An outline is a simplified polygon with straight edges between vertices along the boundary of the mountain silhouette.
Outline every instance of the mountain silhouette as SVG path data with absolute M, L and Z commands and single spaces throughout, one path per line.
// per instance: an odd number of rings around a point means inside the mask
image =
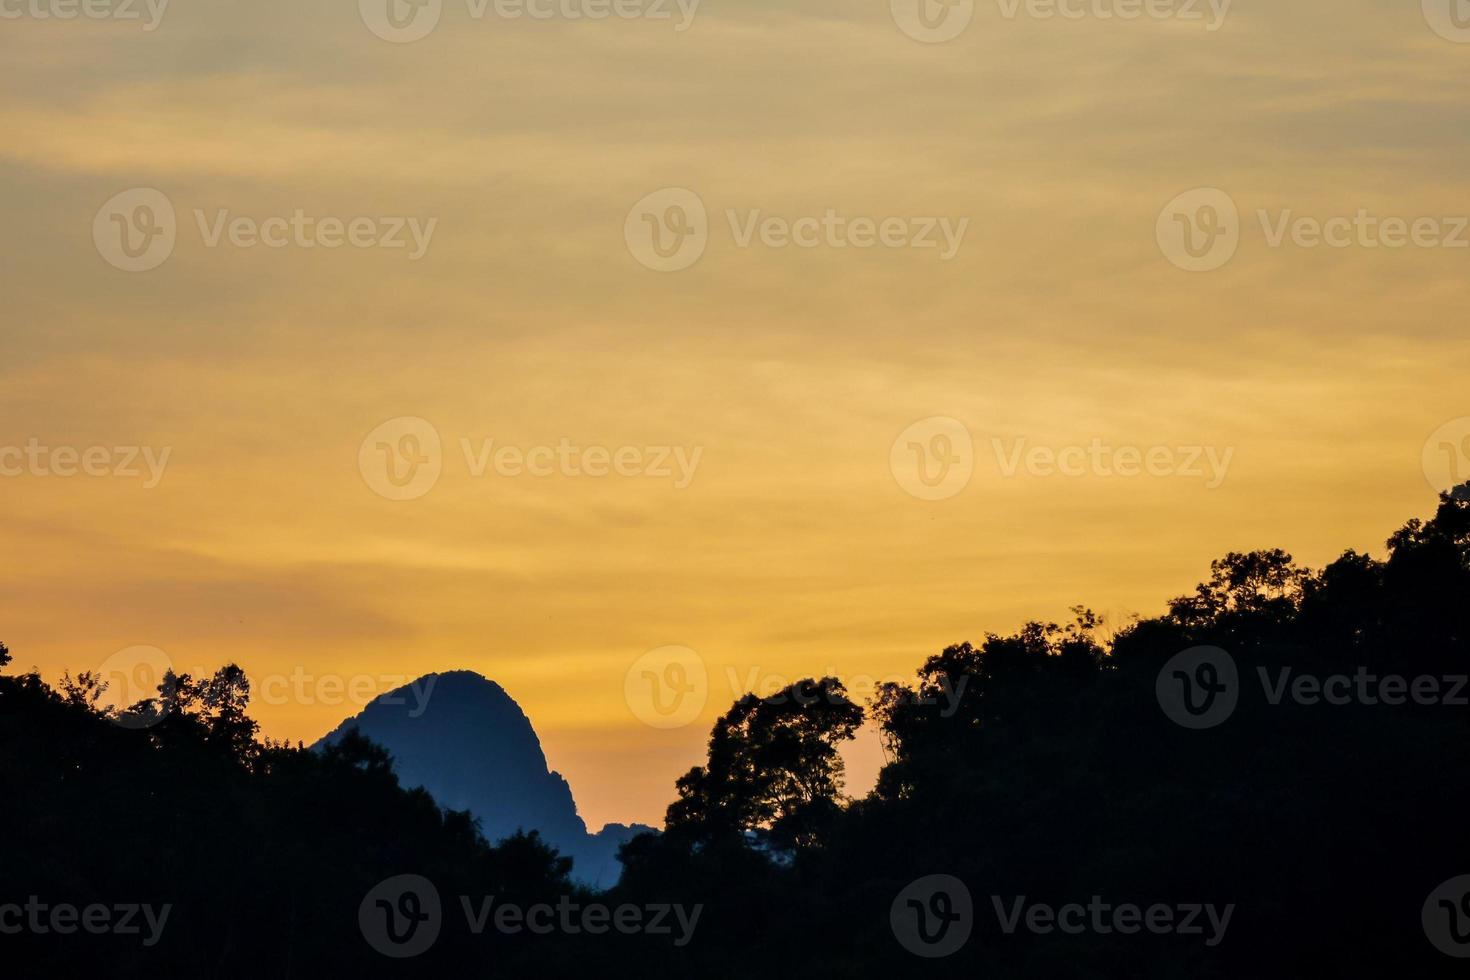
M 480 820 L 485 837 L 493 842 L 521 831 L 539 831 L 543 839 L 574 860 L 573 877 L 596 888 L 615 885 L 622 871 L 616 857 L 618 846 L 638 833 L 652 829 L 642 825 L 609 824 L 594 836 L 580 817 L 569 784 L 559 773 L 550 770 L 538 737 L 527 715 L 502 687 L 474 671 L 458 670 L 427 675 L 379 697 L 324 737 L 313 748 L 334 743 L 354 728 L 390 752 L 397 777 L 405 788 L 424 787 L 442 807 L 469 811 Z

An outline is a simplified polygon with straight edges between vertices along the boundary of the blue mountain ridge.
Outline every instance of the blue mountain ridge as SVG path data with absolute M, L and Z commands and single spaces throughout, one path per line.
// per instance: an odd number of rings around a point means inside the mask
M 389 751 L 401 784 L 407 788 L 424 787 L 441 807 L 470 811 L 480 822 L 485 836 L 494 843 L 520 830 L 536 830 L 561 853 L 574 859 L 573 877 L 589 886 L 607 888 L 616 883 L 622 871 L 615 855 L 620 844 L 639 833 L 655 829 L 644 825 L 607 824 L 596 835 L 588 832 L 565 778 L 550 769 L 530 719 L 500 685 L 473 671 L 457 670 L 426 675 L 375 699 L 312 746 L 316 749 L 335 742 L 353 728 Z

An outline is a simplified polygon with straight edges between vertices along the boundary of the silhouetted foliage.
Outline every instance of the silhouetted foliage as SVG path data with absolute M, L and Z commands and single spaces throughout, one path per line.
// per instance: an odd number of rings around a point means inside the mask
M 251 687 L 240 668 L 230 664 L 204 680 L 169 673 L 154 698 L 115 712 L 98 706 L 104 686 L 86 672 L 52 690 L 35 674 L 0 677 L 0 793 L 23 804 L 0 807 L 0 902 L 25 902 L 28 895 L 75 905 L 137 903 L 173 906 L 163 940 L 147 949 L 138 938 L 113 935 L 2 935 L 0 953 L 10 976 L 229 977 L 372 975 L 393 966 L 393 975 L 439 976 L 470 969 L 481 975 L 513 975 L 525 944 L 510 936 L 467 937 L 447 932 L 431 951 L 412 961 L 389 961 L 365 944 L 356 913 L 367 890 L 391 875 L 414 872 L 435 881 L 452 913 L 459 893 L 554 902 L 559 895 L 580 893 L 567 878 L 569 863 L 530 834 L 489 845 L 467 814 L 441 810 L 425 792 L 400 788 L 386 751 L 354 735 L 321 753 L 255 739 L 257 724 L 246 715 Z
M 1098 616 L 1078 606 L 1069 624 L 1029 623 L 1016 633 L 948 647 L 922 665 L 913 684 L 881 687 L 870 706 L 889 758 L 870 797 L 847 806 L 814 841 L 798 841 L 788 860 L 770 861 L 750 841 L 700 850 L 643 837 L 625 847 L 622 893 L 713 902 L 695 949 L 697 975 L 1083 977 L 1456 976 L 1459 964 L 1431 947 L 1419 922 L 1423 900 L 1438 883 L 1470 870 L 1463 818 L 1470 809 L 1470 707 L 1448 705 L 1270 702 L 1266 694 L 1284 668 L 1298 675 L 1461 676 L 1470 671 L 1470 505 L 1465 494 L 1443 496 L 1431 521 L 1412 521 L 1390 539 L 1385 561 L 1350 551 L 1318 572 L 1302 567 L 1281 549 L 1230 554 L 1212 564 L 1209 579 L 1158 616 L 1126 624 L 1106 643 Z M 1095 894 L 1116 902 L 1236 904 L 1227 939 L 1214 948 L 1183 936 L 1003 932 L 992 899 L 1086 904 Z M 954 875 L 969 884 L 975 903 L 975 932 L 963 949 L 944 960 L 920 960 L 899 946 L 889 925 L 889 904 L 909 882 L 928 874 Z M 1230 652 L 1242 676 L 1236 713 L 1215 729 L 1189 731 L 1165 717 L 1154 689 L 1161 668 L 1173 655 L 1204 644 Z M 682 799 L 670 809 L 668 838 L 686 817 Z M 759 948 L 759 965 L 737 958 L 747 945 Z
M 576 892 L 563 859 L 531 835 L 488 845 L 467 814 L 442 811 L 426 793 L 400 788 L 387 752 L 353 731 L 316 753 L 256 739 L 245 675 L 230 665 L 205 680 L 167 675 L 157 697 L 110 716 L 94 676 L 65 677 L 54 691 L 33 674 L 0 677 L 0 788 L 5 794 L 0 896 L 45 893 L 71 900 L 174 902 L 169 941 L 147 950 L 85 936 L 63 945 L 0 936 L 0 949 L 38 975 L 186 976 L 451 975 L 747 978 L 936 976 L 1169 978 L 1453 976 L 1462 966 L 1428 944 L 1419 919 L 1425 898 L 1439 882 L 1470 871 L 1464 816 L 1470 812 L 1470 707 L 1347 698 L 1341 705 L 1282 695 L 1294 678 L 1385 676 L 1459 678 L 1470 671 L 1470 494 L 1442 496 L 1432 519 L 1411 521 L 1389 539 L 1384 559 L 1350 551 L 1316 571 L 1279 549 L 1230 554 L 1211 564 L 1209 579 L 1153 617 L 1112 625 L 1080 606 L 1065 624 L 1042 622 L 946 648 L 923 663 L 912 682 L 880 687 L 865 715 L 878 727 L 888 761 L 866 799 L 846 798 L 839 749 L 866 717 L 836 678 L 802 680 L 771 697 L 741 696 L 711 729 L 706 761 L 678 779 L 663 834 L 642 834 L 623 846 L 624 878 L 601 902 L 702 905 L 698 929 L 685 947 L 655 935 L 446 933 L 423 957 L 391 961 L 368 948 L 356 926 L 358 902 L 383 877 L 411 871 L 435 881 L 452 917 L 458 895 L 550 902 Z M 1197 935 L 1004 931 L 992 903 L 1022 896 L 1033 902 L 1210 903 L 1237 909 L 1224 942 L 1209 947 Z M 919 960 L 895 941 L 889 907 L 908 883 L 932 873 L 960 877 L 974 896 L 974 935 L 946 959 Z M 1221 724 L 1193 731 L 1169 720 L 1155 691 L 1163 666 L 1182 651 L 1202 645 L 1225 649 L 1239 672 L 1239 703 Z
M 715 725 L 710 737 L 708 764 L 692 769 L 675 784 L 680 798 L 668 808 L 667 829 L 671 842 L 702 845 L 721 838 L 737 839 L 750 835 L 780 849 L 820 843 L 820 832 L 836 818 L 844 768 L 836 744 L 853 737 L 863 718 L 863 710 L 848 699 L 845 687 L 835 678 L 800 681 L 767 698 L 746 694 Z

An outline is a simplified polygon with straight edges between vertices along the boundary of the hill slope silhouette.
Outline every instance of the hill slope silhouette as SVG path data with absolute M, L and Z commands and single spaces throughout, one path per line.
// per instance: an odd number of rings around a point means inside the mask
M 771 695 L 743 694 L 710 727 L 706 759 L 676 779 L 662 832 L 639 834 L 622 846 L 619 883 L 599 893 L 568 879 L 571 863 L 533 834 L 485 840 L 528 825 L 571 836 L 587 877 L 599 873 L 569 789 L 547 764 L 529 720 L 500 687 L 469 671 L 430 676 L 384 696 L 313 749 L 263 739 L 248 712 L 252 684 L 239 664 L 200 676 L 164 674 L 155 696 L 124 707 L 101 701 L 108 679 L 86 671 L 49 686 L 36 672 L 0 676 L 0 954 L 9 976 L 208 977 L 561 977 L 822 980 L 921 976 L 995 980 L 1251 980 L 1463 978 L 1470 955 L 1470 627 L 1470 496 L 1444 493 L 1432 518 L 1412 518 L 1389 536 L 1381 557 L 1350 550 L 1317 569 L 1276 548 L 1226 553 L 1195 588 L 1113 631 L 1091 609 L 948 645 L 859 705 L 838 677 L 804 678 Z M 40 907 L 113 910 L 137 901 L 172 910 L 155 946 L 123 932 L 66 931 Z M 887 760 L 871 793 L 850 799 L 839 749 L 866 720 L 877 726 Z M 403 945 L 430 936 L 422 956 Z
M 473 671 L 458 670 L 429 674 L 381 696 L 321 739 L 313 749 L 336 743 L 353 728 L 390 752 L 396 774 L 404 787 L 424 787 L 442 807 L 469 811 L 480 820 L 484 837 L 493 842 L 523 831 L 538 830 L 543 839 L 574 860 L 573 876 L 589 885 L 606 887 L 616 883 L 622 869 L 616 858 L 618 846 L 648 827 L 611 824 L 592 835 L 579 814 L 567 780 L 550 769 L 538 737 L 527 715 L 500 685 Z

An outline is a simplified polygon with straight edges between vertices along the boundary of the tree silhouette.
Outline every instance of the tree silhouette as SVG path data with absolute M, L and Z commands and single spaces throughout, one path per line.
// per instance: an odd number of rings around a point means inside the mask
M 706 761 L 678 779 L 663 834 L 643 834 L 622 847 L 623 881 L 597 900 L 611 907 L 681 904 L 703 910 L 696 934 L 682 947 L 657 934 L 557 930 L 550 936 L 467 930 L 452 917 L 462 897 L 526 904 L 592 900 L 568 879 L 569 863 L 529 832 L 491 846 L 468 814 L 442 809 L 424 790 L 400 787 L 389 753 L 354 731 L 317 753 L 257 738 L 246 675 L 231 664 L 202 679 L 168 673 L 154 696 L 117 712 L 102 705 L 97 677 L 65 674 L 55 691 L 34 674 L 0 675 L 0 903 L 33 893 L 75 903 L 155 900 L 176 906 L 166 941 L 147 949 L 102 936 L 0 935 L 6 969 L 19 976 L 409 976 L 801 977 L 961 977 L 1158 978 L 1459 976 L 1463 969 L 1426 940 L 1427 918 L 1459 906 L 1424 902 L 1441 883 L 1470 870 L 1464 815 L 1470 810 L 1470 711 L 1452 698 L 1470 693 L 1470 493 L 1442 495 L 1433 516 L 1395 531 L 1382 558 L 1351 551 L 1314 571 L 1276 548 L 1226 554 L 1195 590 L 1102 639 L 1104 623 L 1082 606 L 1063 624 L 1040 622 L 948 646 L 923 662 L 910 683 L 882 685 L 865 714 L 835 677 L 800 681 L 771 697 L 741 696 L 711 727 Z M 1237 913 L 1216 946 L 1181 932 L 1004 929 L 990 908 L 1018 895 L 1030 902 L 1230 903 Z M 404 872 L 429 877 L 445 898 L 444 934 L 420 958 L 385 959 L 366 944 L 355 915 L 369 888 Z M 896 937 L 891 908 L 906 886 L 931 874 L 961 879 L 973 891 L 971 939 L 950 956 L 920 961 Z M 1216 646 L 1233 659 L 1238 698 L 1227 718 L 1200 730 L 1178 725 L 1163 708 L 1158 687 L 1172 658 L 1195 646 Z M 844 798 L 840 747 L 868 717 L 877 727 L 888 759 L 873 791 L 860 801 Z M 1404 690 L 1439 691 L 1439 699 L 1311 698 L 1330 679 L 1398 678 Z
M 852 738 L 863 719 L 863 709 L 848 699 L 846 689 L 837 678 L 804 679 L 765 699 L 749 693 L 735 702 L 731 709 L 718 720 L 711 731 L 707 765 L 691 769 L 675 784 L 679 799 L 669 807 L 666 824 L 671 836 L 698 841 L 751 834 L 778 848 L 814 843 L 820 830 L 834 819 L 841 794 L 844 766 L 836 745 Z
M 447 902 L 459 893 L 508 896 L 525 903 L 587 896 L 566 877 L 571 864 L 530 833 L 491 847 L 468 814 L 442 810 L 425 791 L 402 789 L 383 748 L 353 736 L 320 753 L 255 739 L 256 723 L 248 717 L 250 685 L 240 667 L 228 664 L 205 679 L 166 674 L 155 697 L 116 712 L 98 702 L 104 687 L 90 672 L 66 677 L 54 691 L 35 674 L 0 676 L 0 790 L 12 803 L 0 808 L 0 905 L 35 894 L 48 902 L 88 906 L 148 902 L 172 907 L 164 939 L 151 948 L 118 935 L 22 933 L 0 935 L 7 975 L 152 977 L 209 974 L 216 977 L 313 976 L 343 971 L 372 976 L 388 962 L 366 944 L 356 918 L 357 905 L 377 882 L 405 872 L 420 873 L 444 889 Z M 510 968 L 529 953 L 524 937 L 503 936 L 484 943 L 462 932 L 449 932 L 421 959 L 396 965 L 395 976 L 429 976 Z

